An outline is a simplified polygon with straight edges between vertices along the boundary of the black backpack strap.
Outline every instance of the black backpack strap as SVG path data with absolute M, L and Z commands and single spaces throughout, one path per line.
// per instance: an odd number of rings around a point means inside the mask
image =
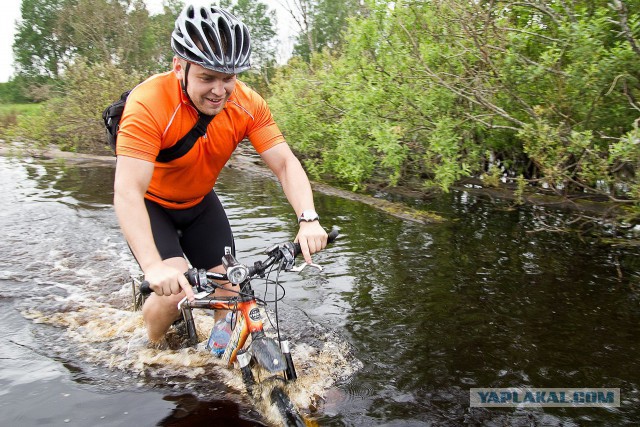
M 160 151 L 156 159 L 157 162 L 166 163 L 181 157 L 188 153 L 195 144 L 198 139 L 204 135 L 205 135 L 207 127 L 213 118 L 215 116 L 199 114 L 199 119 L 193 128 L 173 146 Z

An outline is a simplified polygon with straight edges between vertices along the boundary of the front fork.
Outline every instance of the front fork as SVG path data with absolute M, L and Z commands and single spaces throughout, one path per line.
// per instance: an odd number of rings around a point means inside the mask
M 236 355 L 236 359 L 242 373 L 243 381 L 248 391 L 251 392 L 255 384 L 255 380 L 250 365 L 252 354 L 244 349 L 239 349 Z M 188 344 L 195 347 L 198 343 L 198 338 L 192 311 L 191 307 L 186 299 L 179 304 L 179 308 L 183 317 L 188 335 Z M 280 342 L 280 349 L 284 357 L 285 365 L 284 374 L 287 382 L 291 382 L 297 380 L 297 374 L 290 350 L 289 340 L 283 338 Z
M 185 323 L 186 328 L 188 336 L 188 342 L 190 346 L 196 346 L 198 343 L 198 338 L 194 320 L 191 308 L 188 304 L 184 304 L 184 299 L 179 305 L 180 310 Z
M 288 340 L 284 339 L 280 342 L 282 352 L 285 358 L 286 364 L 285 376 L 287 381 L 294 381 L 297 379 L 297 375 L 289 347 L 289 344 Z

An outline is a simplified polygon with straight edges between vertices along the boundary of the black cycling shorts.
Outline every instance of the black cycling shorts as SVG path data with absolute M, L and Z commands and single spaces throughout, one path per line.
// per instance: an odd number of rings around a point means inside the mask
M 233 248 L 231 252 L 235 254 L 234 240 L 229 222 L 223 207 L 214 191 L 210 191 L 200 203 L 193 207 L 186 209 L 168 209 L 145 198 L 145 202 L 151 223 L 151 227 L 156 246 L 163 260 L 169 258 L 185 256 L 191 265 L 196 268 L 208 270 L 221 264 L 225 246 Z

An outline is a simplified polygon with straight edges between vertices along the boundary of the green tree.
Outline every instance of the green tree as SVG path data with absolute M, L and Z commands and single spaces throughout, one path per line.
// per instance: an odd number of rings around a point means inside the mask
M 254 67 L 261 69 L 272 61 L 275 56 L 275 37 L 278 35 L 275 29 L 277 22 L 276 16 L 274 10 L 269 10 L 268 6 L 258 0 L 222 0 L 220 3 L 222 7 L 226 8 L 245 23 L 248 27 L 250 31 L 252 51 L 251 60 Z
M 163 13 L 153 16 L 149 15 L 143 0 L 24 0 L 21 7 L 22 17 L 18 25 L 13 47 L 19 74 L 32 78 L 36 82 L 45 82 L 58 79 L 67 67 L 81 58 L 91 64 L 98 63 L 113 64 L 123 68 L 146 72 L 155 72 L 168 68 L 171 59 L 170 36 L 176 16 L 182 5 L 180 1 L 170 0 L 165 5 Z
M 5 104 L 26 103 L 33 101 L 25 95 L 24 85 L 25 87 L 25 78 L 20 76 L 16 76 L 11 78 L 8 82 L 0 83 L 0 103 Z
M 111 63 L 123 68 L 148 72 L 158 71 L 158 61 L 167 59 L 166 52 L 170 50 L 170 35 L 175 17 L 169 5 L 159 17 L 151 18 L 143 0 L 66 0 L 59 15 L 58 28 L 63 44 L 71 46 L 72 58 L 83 58 L 90 63 Z M 161 28 L 156 22 L 167 24 L 167 28 Z M 169 63 L 165 63 L 160 66 L 165 69 Z M 106 15 L 110 19 L 103 19 Z
M 176 18 L 184 6 L 184 3 L 180 0 L 164 0 L 162 13 L 150 16 L 150 32 L 152 39 L 150 43 L 155 47 L 149 59 L 150 63 L 150 71 L 154 71 L 159 72 L 165 70 L 170 66 L 174 53 L 170 46 L 171 34 L 174 28 Z
M 219 5 L 229 10 L 247 25 L 250 31 L 252 51 L 251 56 L 252 69 L 241 76 L 242 80 L 264 96 L 269 95 L 269 85 L 276 66 L 275 55 L 277 34 L 276 29 L 277 21 L 275 11 L 269 9 L 267 5 L 258 0 L 222 0 Z
M 349 17 L 356 16 L 363 10 L 359 0 L 292 0 L 288 5 L 288 11 L 297 24 L 299 31 L 294 49 L 294 54 L 300 56 L 309 62 L 311 54 L 327 49 L 334 51 L 340 48 L 342 44 Z
M 62 65 L 68 57 L 68 47 L 60 43 L 59 36 L 57 30 L 59 12 L 63 9 L 64 0 L 21 0 L 21 17 L 17 24 L 15 37 L 13 43 L 13 51 L 17 74 L 39 79 L 40 81 L 57 78 L 62 70 Z

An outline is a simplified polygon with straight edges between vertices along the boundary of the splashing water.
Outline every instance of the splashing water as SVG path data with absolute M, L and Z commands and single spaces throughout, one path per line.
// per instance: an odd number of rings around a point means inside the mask
M 63 332 L 67 347 L 54 346 L 51 350 L 60 353 L 58 357 L 71 357 L 80 358 L 87 363 L 99 365 L 114 370 L 150 385 L 160 382 L 174 390 L 188 390 L 204 400 L 213 397 L 240 400 L 247 398 L 240 372 L 234 369 L 227 369 L 219 358 L 212 355 L 204 349 L 205 339 L 213 324 L 213 316 L 202 310 L 195 310 L 194 315 L 201 343 L 195 348 L 180 348 L 183 343 L 174 328 L 167 334 L 167 342 L 160 346 L 149 345 L 141 313 L 80 297 L 76 294 L 50 296 L 36 308 L 32 307 L 24 308 L 21 314 L 36 323 L 44 323 L 60 328 Z M 298 335 L 299 341 L 293 340 L 291 350 L 299 377 L 297 381 L 286 386 L 286 390 L 294 403 L 306 413 L 319 406 L 318 400 L 324 398 L 325 392 L 337 382 L 346 379 L 360 367 L 359 362 L 353 357 L 348 345 L 333 333 L 316 324 L 311 330 L 298 332 L 282 329 L 289 336 Z M 272 406 L 268 397 L 275 382 L 268 381 L 253 392 L 253 397 L 259 411 L 270 423 L 278 424 L 281 416 Z M 124 299 L 130 296 L 131 285 L 127 283 L 117 293 Z M 304 338 L 310 331 L 313 345 L 305 342 Z M 268 373 L 261 371 L 256 373 L 256 378 L 266 378 Z M 60 290 L 68 290 L 68 286 L 60 285 Z

